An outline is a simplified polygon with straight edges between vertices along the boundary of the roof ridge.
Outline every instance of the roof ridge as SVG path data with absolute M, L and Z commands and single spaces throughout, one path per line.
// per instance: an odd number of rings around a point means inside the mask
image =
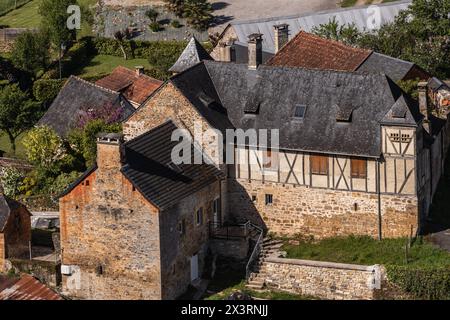
M 96 84 L 86 80 L 74 75 L 70 75 L 69 79 L 72 78 L 73 78 L 80 81 L 93 87 L 95 87 L 104 91 L 107 92 L 117 95 L 119 95 L 121 94 L 117 92 L 100 86 Z
M 152 128 L 140 135 L 139 135 L 124 143 L 124 146 L 127 146 L 133 142 L 148 135 L 153 132 L 171 123 L 177 128 L 179 128 L 170 116 L 169 118 L 160 124 Z
M 262 22 L 266 22 L 291 19 L 305 17 L 330 13 L 336 13 L 350 11 L 354 11 L 368 8 L 373 5 L 357 6 L 349 7 L 316 11 L 309 11 L 305 13 L 296 14 L 283 16 L 269 17 L 257 19 L 240 20 L 229 23 L 227 27 L 229 26 L 247 24 Z M 399 1 L 395 1 L 377 4 L 377 6 L 385 7 L 398 5 L 406 3 L 411 3 L 411 0 L 401 0 Z

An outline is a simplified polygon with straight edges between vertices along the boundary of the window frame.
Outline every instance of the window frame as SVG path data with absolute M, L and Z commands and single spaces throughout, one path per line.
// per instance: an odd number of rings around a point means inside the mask
M 203 225 L 204 219 L 204 212 L 203 207 L 199 207 L 195 212 L 195 223 L 197 227 Z
M 327 176 L 329 173 L 329 157 L 326 155 L 311 154 L 310 157 L 310 170 L 311 174 L 318 175 L 322 175 Z M 316 161 L 320 161 L 318 165 L 319 169 L 317 171 L 317 165 Z M 324 163 L 325 163 L 325 169 L 322 168 Z
M 350 161 L 350 170 L 351 178 L 356 179 L 366 179 L 367 177 L 367 159 L 359 158 L 351 158 Z M 354 164 L 354 162 L 358 162 L 358 165 Z M 363 171 L 363 173 L 360 172 Z
M 268 206 L 273 205 L 273 194 L 267 194 L 266 192 L 265 197 L 265 205 Z M 271 199 L 270 200 L 270 201 L 267 200 Z

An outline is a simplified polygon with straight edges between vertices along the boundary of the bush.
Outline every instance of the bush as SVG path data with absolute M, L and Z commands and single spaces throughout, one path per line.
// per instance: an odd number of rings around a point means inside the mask
M 161 30 L 161 27 L 159 23 L 157 22 L 153 22 L 149 24 L 149 27 L 152 32 L 157 32 Z
M 70 173 L 63 173 L 58 176 L 54 181 L 49 190 L 51 194 L 56 196 L 60 194 L 68 188 L 70 184 L 72 184 L 76 179 L 82 175 L 82 173 L 80 172 L 74 171 Z
M 397 285 L 406 292 L 412 294 L 416 299 L 437 300 L 445 300 L 450 299 L 450 268 L 446 267 L 438 268 L 415 267 L 399 266 L 389 265 L 391 266 L 386 266 L 389 281 Z
M 2 185 L 4 194 L 9 197 L 15 198 L 19 195 L 21 187 L 23 183 L 24 175 L 17 169 L 13 167 L 5 167 L 1 169 L 1 176 L 0 180 Z
M 181 23 L 177 20 L 172 20 L 171 22 L 171 26 L 174 28 L 179 28 L 181 27 Z
M 40 79 L 35 81 L 33 85 L 33 94 L 36 99 L 37 100 L 48 106 L 51 104 L 56 97 L 63 86 L 67 79 L 61 79 L 63 80 L 55 79 Z

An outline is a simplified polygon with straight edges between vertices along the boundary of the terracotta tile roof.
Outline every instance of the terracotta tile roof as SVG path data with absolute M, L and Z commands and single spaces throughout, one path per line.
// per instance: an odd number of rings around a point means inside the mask
M 142 104 L 154 91 L 160 87 L 163 82 L 148 76 L 144 74 L 138 75 L 135 70 L 133 70 L 120 66 L 119 66 L 109 75 L 97 81 L 96 84 L 104 88 L 123 93 L 128 100 L 138 104 Z
M 364 49 L 356 48 L 331 40 L 322 38 L 318 36 L 302 31 L 291 40 L 273 57 L 267 63 L 268 65 L 300 67 L 311 69 L 322 69 L 344 71 L 354 71 L 371 55 L 372 51 Z
M 18 281 L 11 281 L 5 280 L 5 285 L 0 287 L 4 288 L 0 293 L 0 300 L 63 300 L 63 298 L 58 294 L 32 276 L 24 274 Z

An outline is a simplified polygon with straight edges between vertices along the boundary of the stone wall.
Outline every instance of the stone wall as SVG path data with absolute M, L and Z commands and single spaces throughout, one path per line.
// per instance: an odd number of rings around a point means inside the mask
M 12 210 L 9 216 L 8 221 L 3 231 L 4 239 L 4 249 L 5 258 L 23 258 L 29 257 L 29 243 L 31 239 L 31 222 L 30 213 L 25 206 L 21 205 L 20 206 Z
M 53 288 L 55 288 L 60 285 L 61 281 L 60 264 L 49 261 L 32 260 L 22 259 L 8 259 L 12 268 L 14 269 L 16 274 L 22 273 L 26 273 L 31 274 L 45 284 Z
M 310 235 L 319 238 L 354 234 L 378 236 L 378 195 L 362 192 L 355 192 L 306 187 L 254 181 L 229 179 L 228 184 L 230 214 L 234 215 L 243 221 L 248 219 L 276 234 L 292 236 L 297 234 Z M 381 194 L 382 232 L 384 237 L 395 237 L 408 236 L 413 228 L 413 233 L 418 229 L 418 205 L 416 196 L 396 195 L 389 195 Z M 265 194 L 271 194 L 274 202 L 270 205 L 265 204 Z M 252 197 L 257 198 L 253 202 Z
M 5 256 L 4 241 L 4 237 L 3 233 L 0 233 L 0 273 L 5 272 Z
M 354 300 L 370 300 L 376 298 L 376 293 L 381 286 L 384 271 L 379 265 L 369 266 L 355 265 L 305 260 L 274 258 L 269 258 L 264 262 L 263 269 L 267 275 L 265 279 L 266 286 L 271 289 L 304 295 L 308 295 L 325 299 Z
M 212 239 L 209 244 L 211 249 L 212 253 L 223 257 L 232 258 L 238 260 L 244 260 L 248 257 L 249 251 L 249 240 L 245 238 L 240 239 Z
M 75 271 L 70 275 L 63 275 L 63 293 L 73 298 L 90 299 L 161 299 L 159 221 L 159 211 L 144 198 L 120 172 L 120 162 L 119 145 L 98 144 L 98 169 L 87 176 L 68 194 L 60 199 L 62 264 L 72 266 Z
M 205 263 L 208 254 L 209 222 L 213 221 L 213 201 L 220 196 L 220 189 L 219 182 L 216 182 L 190 196 L 180 200 L 176 205 L 162 211 L 160 217 L 161 260 L 162 294 L 162 299 L 175 299 L 186 291 L 191 281 L 191 271 L 190 260 L 194 255 L 198 255 L 199 276 L 201 277 L 205 267 Z M 201 207 L 203 210 L 203 220 L 201 224 L 197 224 L 196 217 L 196 213 Z M 180 234 L 178 227 L 180 223 L 184 224 L 184 234 Z

